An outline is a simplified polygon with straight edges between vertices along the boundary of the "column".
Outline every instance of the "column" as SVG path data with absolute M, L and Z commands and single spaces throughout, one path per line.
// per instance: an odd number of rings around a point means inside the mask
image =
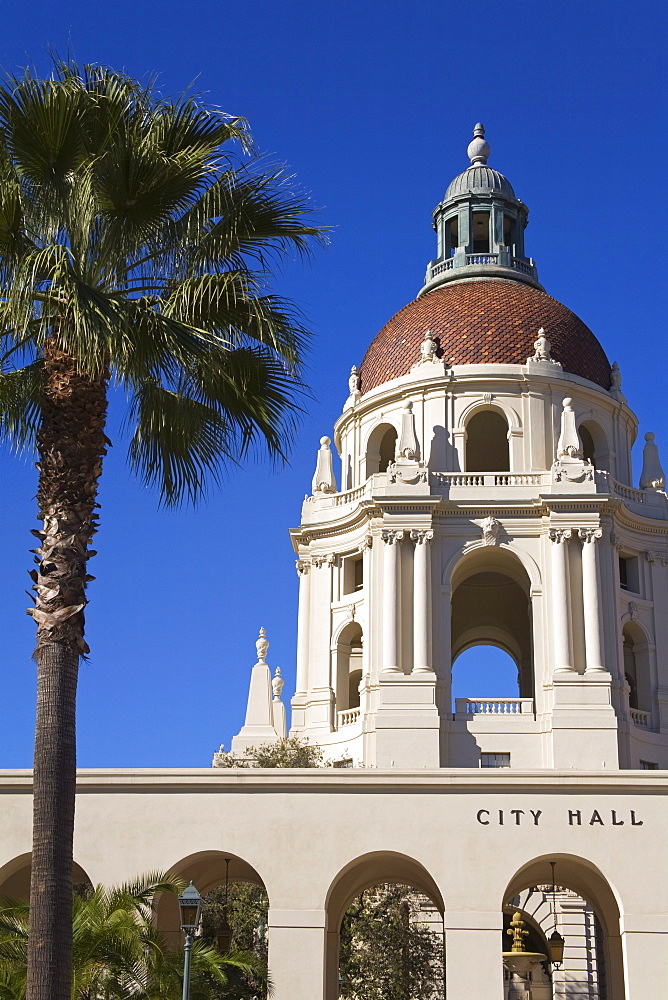
M 597 528 L 579 528 L 579 536 L 583 541 L 582 560 L 582 573 L 586 666 L 586 672 L 605 672 L 602 662 L 602 649 L 600 629 L 600 620 L 602 616 L 599 597 L 597 548 L 596 541 L 602 537 L 602 530 Z
M 302 694 L 308 690 L 308 673 L 310 630 L 310 563 L 304 560 L 297 560 L 296 567 L 299 577 L 298 621 L 296 680 L 296 694 Z
M 415 542 L 414 557 L 413 604 L 413 672 L 432 672 L 431 659 L 431 572 L 430 543 L 433 538 L 433 531 L 412 529 L 410 535 L 411 539 Z
M 270 908 L 268 918 L 268 941 L 269 945 L 268 964 L 274 987 L 272 994 L 273 1000 L 324 1000 L 325 990 L 326 912 L 316 910 L 286 910 Z
M 571 535 L 571 529 L 551 528 L 549 534 L 552 545 L 552 591 L 554 671 L 572 671 L 569 620 L 568 563 L 567 545 Z
M 398 662 L 399 658 L 399 604 L 400 594 L 399 571 L 400 543 L 404 536 L 404 530 L 384 529 L 380 535 L 385 543 L 383 574 L 383 615 L 384 619 L 383 640 L 383 671 L 401 673 L 401 669 Z

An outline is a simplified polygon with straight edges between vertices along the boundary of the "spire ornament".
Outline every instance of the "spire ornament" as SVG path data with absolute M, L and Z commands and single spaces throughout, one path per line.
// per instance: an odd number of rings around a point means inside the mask
M 467 154 L 471 161 L 471 166 L 481 165 L 485 165 L 490 154 L 490 149 L 489 145 L 484 138 L 485 130 L 482 123 L 477 123 L 474 128 L 473 132 L 474 138 L 469 145 L 467 149 Z
M 320 440 L 320 448 L 318 452 L 317 459 L 316 470 L 312 482 L 312 491 L 314 495 L 336 493 L 336 482 L 333 469 L 332 456 L 330 447 L 331 439 L 324 435 Z
M 665 474 L 661 465 L 658 447 L 655 442 L 655 434 L 651 432 L 645 433 L 645 445 L 643 451 L 643 464 L 640 481 L 640 489 L 646 489 L 664 492 L 666 488 L 666 479 Z
M 557 444 L 556 460 L 552 467 L 552 476 L 553 484 L 563 482 L 568 489 L 572 489 L 575 484 L 581 484 L 581 488 L 586 492 L 595 492 L 594 468 L 590 461 L 584 458 L 582 444 L 577 430 L 575 414 L 570 396 L 563 399 L 563 405 L 559 438 Z
M 360 375 L 359 370 L 356 365 L 352 365 L 350 375 L 348 381 L 349 394 L 355 397 L 361 396 L 360 387 Z

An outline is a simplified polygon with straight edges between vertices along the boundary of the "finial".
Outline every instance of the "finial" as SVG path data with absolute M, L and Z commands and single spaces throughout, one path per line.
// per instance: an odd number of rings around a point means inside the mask
M 570 396 L 563 399 L 563 408 L 561 416 L 561 432 L 558 440 L 557 449 L 557 459 L 568 458 L 582 458 L 582 445 L 576 427 L 575 414 Z
M 619 364 L 615 361 L 612 366 L 610 375 L 611 383 L 611 389 L 614 391 L 621 391 L 622 381 L 622 376 Z
M 539 327 L 537 339 L 534 343 L 534 353 L 533 357 L 527 360 L 534 362 L 553 362 L 550 352 L 552 346 L 546 335 L 544 328 Z
M 411 401 L 406 401 L 402 413 L 402 418 L 401 433 L 398 444 L 396 454 L 410 461 L 417 462 L 419 451 L 419 446 L 416 434 L 415 425 L 415 418 L 413 412 L 413 405 Z
M 272 681 L 273 701 L 280 701 L 282 691 L 284 686 L 284 682 L 282 678 L 280 667 L 276 667 L 275 675 Z
M 417 364 L 426 363 L 432 363 L 438 360 L 437 355 L 438 346 L 435 342 L 434 336 L 429 329 L 427 330 L 420 346 L 420 360 Z
M 473 132 L 474 138 L 467 148 L 467 154 L 471 161 L 471 165 L 485 165 L 490 154 L 490 149 L 489 145 L 484 138 L 485 130 L 482 123 L 477 123 L 474 128 Z
M 270 644 L 266 638 L 266 633 L 264 627 L 261 627 L 259 631 L 259 637 L 256 641 L 256 648 L 258 660 L 259 663 L 266 663 L 266 655 Z
M 660 461 L 659 450 L 655 442 L 655 434 L 651 432 L 647 432 L 644 436 L 646 442 L 643 451 L 643 466 L 640 479 L 640 489 L 646 489 L 655 490 L 661 492 L 665 491 L 666 485 L 666 478 Z
M 359 371 L 356 365 L 352 365 L 348 382 L 349 390 L 349 394 L 355 396 L 360 395 L 360 376 Z
M 312 490 L 314 494 L 332 493 L 336 493 L 336 482 L 333 469 L 332 454 L 330 449 L 331 439 L 326 436 L 320 437 L 320 448 L 318 452 L 317 459 L 316 470 L 312 482 Z

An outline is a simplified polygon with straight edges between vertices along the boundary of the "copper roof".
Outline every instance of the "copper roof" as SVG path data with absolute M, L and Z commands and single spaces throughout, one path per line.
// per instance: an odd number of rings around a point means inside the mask
M 410 303 L 389 320 L 376 336 L 365 354 L 360 371 L 362 392 L 366 392 L 409 371 L 420 355 L 420 345 L 426 331 L 430 330 L 440 344 L 439 356 L 452 365 L 484 363 L 524 364 L 534 352 L 533 346 L 539 328 L 543 327 L 552 346 L 551 355 L 566 371 L 594 382 L 606 389 L 610 388 L 610 363 L 596 337 L 574 313 L 543 291 L 526 284 L 507 279 L 482 279 L 456 282 L 439 287 Z

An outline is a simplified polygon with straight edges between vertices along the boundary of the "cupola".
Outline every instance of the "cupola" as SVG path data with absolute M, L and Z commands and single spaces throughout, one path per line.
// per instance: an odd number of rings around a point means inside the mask
M 467 150 L 471 165 L 448 185 L 443 201 L 433 211 L 433 225 L 437 235 L 437 258 L 428 265 L 424 286 L 419 295 L 447 282 L 482 276 L 507 278 L 540 288 L 535 262 L 524 254 L 524 233 L 528 220 L 528 208 L 515 194 L 511 184 L 505 176 L 487 165 L 490 149 L 483 125 L 479 122 L 474 129 L 474 137 Z

